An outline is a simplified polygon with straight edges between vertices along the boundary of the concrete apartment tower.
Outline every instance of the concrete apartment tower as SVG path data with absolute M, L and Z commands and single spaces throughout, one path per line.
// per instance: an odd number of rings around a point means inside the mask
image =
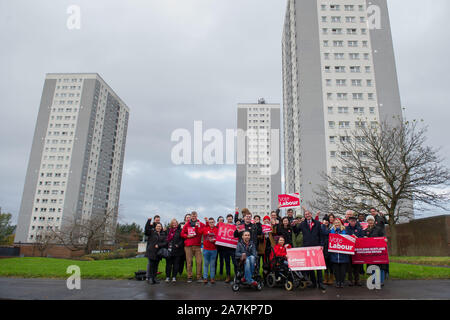
M 281 193 L 280 134 L 280 104 L 267 104 L 264 99 L 259 99 L 258 103 L 252 104 L 238 104 L 237 120 L 238 136 L 237 159 L 236 186 L 236 206 L 240 208 L 248 208 L 252 214 L 263 216 L 269 214 L 271 210 L 277 208 L 277 196 Z
M 116 222 L 117 218 L 126 138 L 129 115 L 129 109 L 97 73 L 65 74 L 46 74 L 46 76 L 33 141 L 18 220 L 15 242 L 28 243 L 35 242 L 41 231 L 47 228 L 62 228 L 64 224 L 75 219 L 87 219 L 94 214 L 105 214 L 105 212 L 114 212 L 112 224 Z
M 351 132 L 356 126 L 369 125 L 373 122 L 391 120 L 402 115 L 400 99 L 387 4 L 386 0 L 288 0 L 282 42 L 283 60 L 284 169 L 286 193 L 299 192 L 305 205 L 314 199 L 313 191 L 322 181 L 320 174 L 324 172 L 332 173 L 338 170 L 335 158 L 337 146 L 344 131 Z

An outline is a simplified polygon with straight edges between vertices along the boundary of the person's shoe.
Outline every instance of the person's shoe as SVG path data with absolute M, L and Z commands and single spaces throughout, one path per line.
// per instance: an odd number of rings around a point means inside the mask
M 253 281 L 253 283 L 252 281 L 250 285 L 253 287 L 257 287 L 258 283 L 255 281 Z
M 162 272 L 157 272 L 156 275 L 158 275 L 162 274 Z
M 329 274 L 327 273 L 326 272 L 324 276 L 325 280 L 324 278 L 324 284 L 329 284 Z
M 215 279 L 211 279 L 210 282 L 211 284 L 215 284 Z
M 160 284 L 160 283 L 157 278 L 153 278 L 152 282 L 154 283 L 152 284 Z
M 176 278 L 174 276 L 172 279 L 172 283 L 175 283 L 176 282 Z
M 340 284 L 341 283 L 335 282 L 334 286 L 336 287 L 334 288 L 340 288 Z
M 226 283 L 230 283 L 231 281 L 230 276 L 227 276 L 225 282 Z
M 348 286 L 353 287 L 354 283 L 355 282 L 349 281 L 348 284 Z
M 245 278 L 241 278 L 241 283 L 246 283 L 246 279 Z
M 313 283 L 309 285 L 308 286 L 307 288 L 313 289 L 317 288 L 317 285 Z
M 165 280 L 166 283 L 169 283 L 170 282 L 170 278 L 168 276 Z
M 208 279 L 204 280 L 200 278 L 198 278 L 196 282 L 199 283 L 205 283 L 205 280 L 207 283 L 207 280 Z
M 360 281 L 356 280 L 355 279 L 354 285 L 357 286 L 361 287 L 362 285 Z
M 208 279 L 204 279 L 203 282 L 205 284 L 209 283 L 208 282 Z
M 326 286 L 323 285 L 325 284 L 319 283 L 318 288 L 321 290 L 326 290 Z
M 192 278 L 188 278 L 187 283 L 192 283 Z
M 344 284 L 342 281 L 339 286 L 339 288 L 344 288 Z

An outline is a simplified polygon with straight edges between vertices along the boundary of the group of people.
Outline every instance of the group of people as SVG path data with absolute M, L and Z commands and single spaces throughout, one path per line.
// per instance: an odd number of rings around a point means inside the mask
M 253 216 L 245 207 L 240 213 L 237 207 L 235 213 L 215 219 L 210 217 L 201 222 L 196 211 L 186 214 L 182 223 L 173 218 L 167 227 L 163 226 L 158 215 L 153 218 L 149 218 L 145 226 L 145 234 L 147 238 L 147 247 L 146 256 L 148 257 L 147 280 L 150 284 L 157 284 L 158 265 L 161 259 L 166 259 L 166 282 L 176 282 L 177 276 L 182 274 L 185 267 L 187 271 L 187 283 L 193 282 L 193 262 L 195 258 L 196 270 L 196 281 L 203 283 L 215 283 L 217 261 L 220 262 L 220 275 L 225 267 L 226 283 L 231 282 L 231 265 L 236 273 L 238 267 L 244 270 L 244 282 L 256 286 L 253 276 L 255 269 L 259 271 L 262 262 L 264 276 L 265 270 L 274 256 L 284 258 L 287 265 L 287 249 L 295 246 L 299 241 L 294 242 L 295 238 L 302 237 L 302 247 L 322 246 L 327 268 L 322 275 L 322 270 L 307 271 L 312 287 L 325 290 L 325 285 L 334 285 L 338 288 L 343 288 L 347 273 L 349 286 L 360 285 L 360 276 L 364 271 L 362 265 L 352 264 L 350 255 L 328 252 L 328 236 L 333 233 L 352 235 L 358 237 L 385 237 L 386 218 L 373 207 L 368 215 L 361 213 L 356 216 L 351 210 L 347 211 L 344 217 L 330 213 L 319 219 L 320 211 L 314 217 L 310 211 L 304 208 L 304 217 L 296 218 L 292 209 L 288 209 L 286 216 L 280 218 L 280 207 L 263 218 L 257 215 Z M 234 237 L 239 239 L 236 249 L 218 245 L 215 245 L 220 223 L 237 225 Z M 389 270 L 387 265 L 380 265 L 382 285 Z

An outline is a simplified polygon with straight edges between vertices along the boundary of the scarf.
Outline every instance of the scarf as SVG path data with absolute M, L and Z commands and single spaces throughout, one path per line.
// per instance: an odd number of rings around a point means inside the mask
M 177 230 L 177 228 L 171 228 L 170 227 L 169 232 L 167 239 L 168 242 L 172 241 L 172 240 L 174 237 L 175 233 Z

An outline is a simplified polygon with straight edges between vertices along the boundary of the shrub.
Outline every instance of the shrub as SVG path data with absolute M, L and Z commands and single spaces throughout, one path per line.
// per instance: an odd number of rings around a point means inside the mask
M 137 249 L 119 249 L 114 251 L 101 253 L 95 253 L 83 256 L 83 258 L 89 258 L 93 260 L 103 260 L 122 259 L 136 257 L 137 253 Z

